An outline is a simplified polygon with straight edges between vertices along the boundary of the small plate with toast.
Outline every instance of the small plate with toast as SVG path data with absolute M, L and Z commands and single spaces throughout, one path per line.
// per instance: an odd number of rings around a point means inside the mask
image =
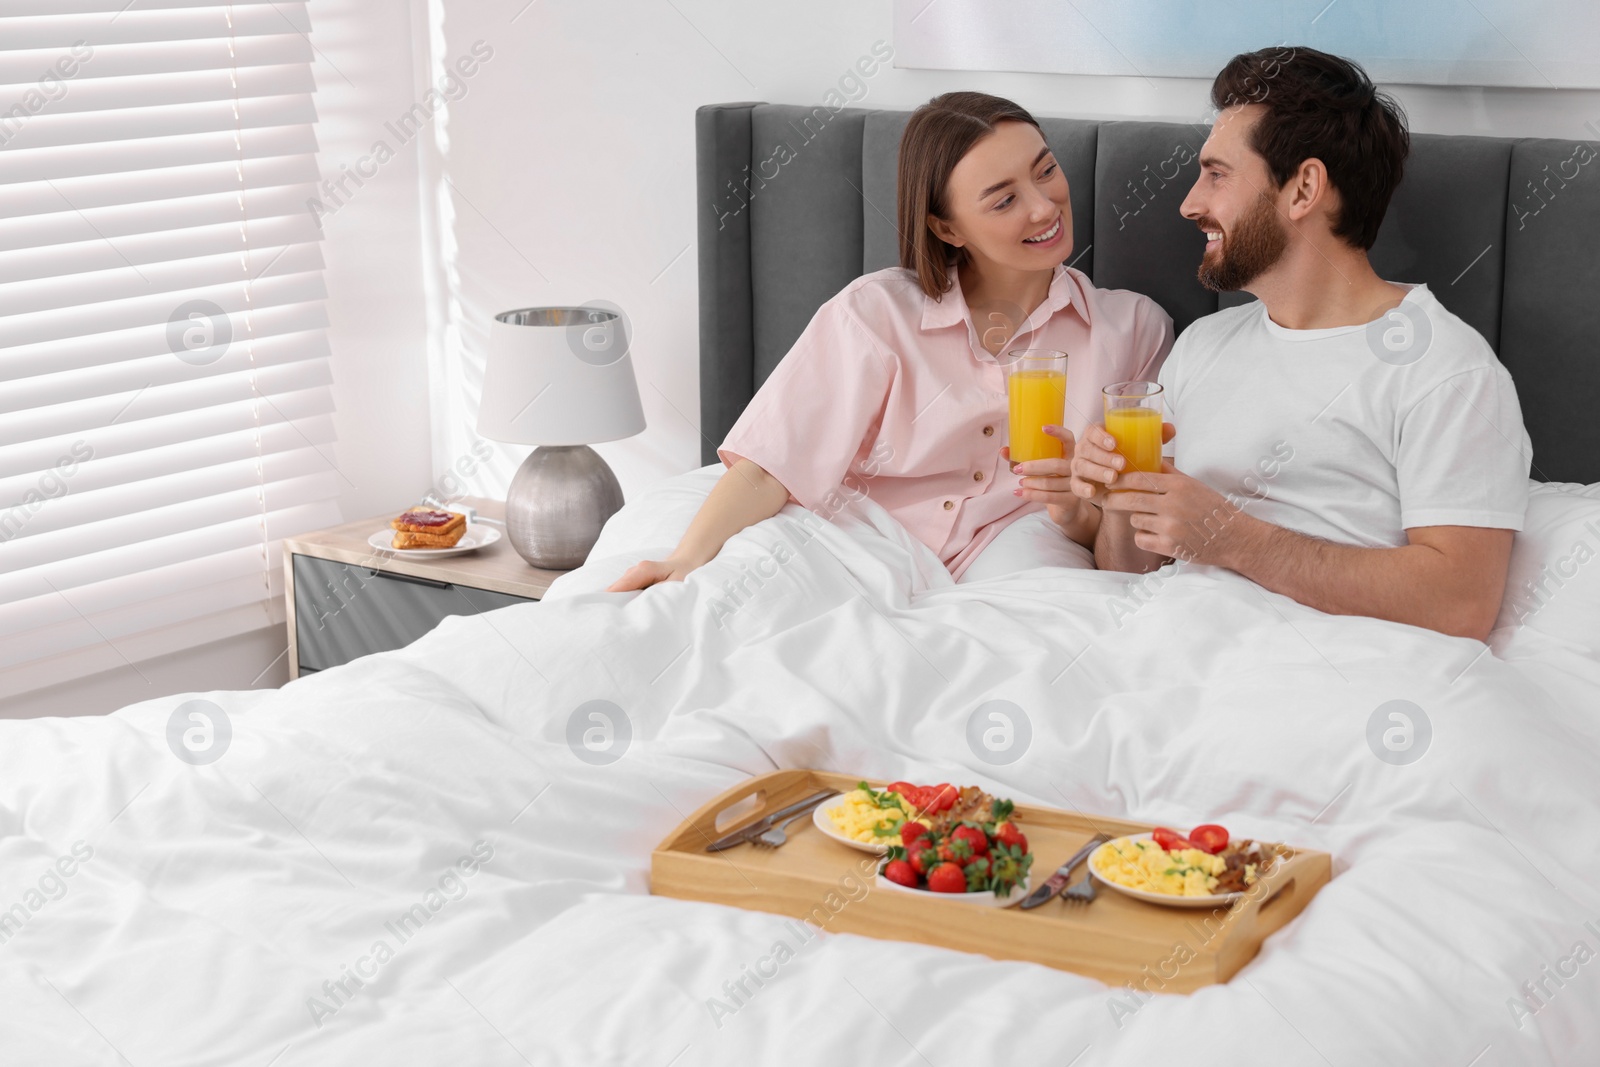
M 482 523 L 468 523 L 466 517 L 460 513 L 418 505 L 409 509 L 390 522 L 390 529 L 376 531 L 368 538 L 368 544 L 377 549 L 427 557 L 449 556 L 473 551 L 498 541 L 501 535 L 499 530 Z

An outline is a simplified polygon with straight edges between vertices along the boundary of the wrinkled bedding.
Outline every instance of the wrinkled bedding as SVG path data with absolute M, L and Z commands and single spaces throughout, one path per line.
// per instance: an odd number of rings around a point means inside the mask
M 1087 1066 L 1202 1052 L 1229 1034 L 1283 1064 L 1592 1064 L 1600 1047 L 1600 664 L 1584 647 L 1524 625 L 1497 632 L 1493 648 L 1379 620 L 1324 616 L 1222 570 L 1174 567 L 1144 578 L 1034 563 L 1035 529 L 973 582 L 953 583 L 936 558 L 867 499 L 826 522 L 793 506 L 741 534 L 691 579 L 625 595 L 598 592 L 631 562 L 670 550 L 716 476 L 708 467 L 642 496 L 611 521 L 588 566 L 561 579 L 544 602 L 446 621 L 417 643 L 265 691 L 192 694 L 135 704 L 105 718 L 0 721 L 0 910 L 0 1064 L 746 1064 L 1033 1062 Z M 779 916 L 649 896 L 649 852 L 688 813 L 743 778 L 780 767 L 817 767 L 876 777 L 971 783 L 1022 801 L 1184 826 L 1205 821 L 1334 853 L 1335 879 L 1229 983 L 1182 995 L 1130 991 L 1050 968 L 801 927 Z M 1012 746 L 1000 754 L 970 740 L 975 711 L 1000 699 L 1021 713 Z M 788 947 L 772 978 L 736 987 L 782 940 Z

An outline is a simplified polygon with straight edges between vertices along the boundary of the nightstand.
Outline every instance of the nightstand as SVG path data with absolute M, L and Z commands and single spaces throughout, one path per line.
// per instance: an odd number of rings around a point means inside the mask
M 401 648 L 434 628 L 446 616 L 475 614 L 540 599 L 555 579 L 565 572 L 534 569 L 515 552 L 500 526 L 501 540 L 473 552 L 447 557 L 407 557 L 405 552 L 379 552 L 367 542 L 373 531 L 386 530 L 393 513 L 283 540 L 287 613 L 289 672 L 292 678 L 337 666 L 364 655 Z M 504 502 L 464 497 L 481 517 L 503 519 Z

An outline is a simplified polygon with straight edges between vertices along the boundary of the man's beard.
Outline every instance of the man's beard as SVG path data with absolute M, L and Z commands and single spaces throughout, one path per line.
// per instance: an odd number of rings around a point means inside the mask
M 1273 196 L 1263 191 L 1254 206 L 1224 238 L 1223 243 L 1216 256 L 1204 256 L 1197 272 L 1198 281 L 1208 289 L 1219 292 L 1236 291 L 1242 289 L 1279 261 L 1288 247 L 1289 235 L 1277 217 Z

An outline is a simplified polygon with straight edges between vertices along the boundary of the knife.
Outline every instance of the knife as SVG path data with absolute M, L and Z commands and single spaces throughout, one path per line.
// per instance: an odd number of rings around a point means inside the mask
M 1095 836 L 1051 875 L 1047 880 L 1024 899 L 1019 906 L 1022 910 L 1030 910 L 1043 904 L 1057 896 L 1065 887 L 1074 868 L 1081 863 L 1098 847 L 1110 839 L 1109 835 L 1101 833 Z
M 506 525 L 504 520 L 490 518 L 479 514 L 475 508 L 460 502 L 448 502 L 442 499 L 434 493 L 430 492 L 424 495 L 419 504 L 439 510 L 449 511 L 462 514 L 469 526 L 478 523 L 488 523 L 502 527 Z
M 772 813 L 741 829 L 719 838 L 706 847 L 707 852 L 721 851 L 746 841 L 768 830 L 777 821 L 799 814 L 815 807 L 833 797 L 840 795 L 840 791 L 830 789 L 812 795 L 801 801 Z

